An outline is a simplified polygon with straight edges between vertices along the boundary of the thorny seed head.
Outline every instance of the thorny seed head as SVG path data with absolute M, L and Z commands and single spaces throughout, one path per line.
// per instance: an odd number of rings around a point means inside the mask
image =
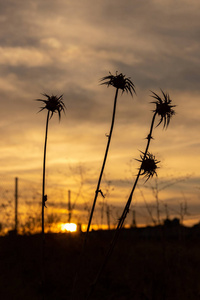
M 116 89 L 120 89 L 122 90 L 122 94 L 125 90 L 128 94 L 128 91 L 133 97 L 133 91 L 136 95 L 135 88 L 135 87 L 133 83 L 130 79 L 131 78 L 124 77 L 126 76 L 121 73 L 119 74 L 113 75 L 109 72 L 111 74 L 108 76 L 106 76 L 100 79 L 100 81 L 106 81 L 100 84 L 106 84 L 107 86 L 111 86 L 110 85 L 116 88 Z
M 156 160 L 154 155 L 148 152 L 147 153 L 145 159 L 144 158 L 144 152 L 141 151 L 142 155 L 140 155 L 141 159 L 142 160 L 135 159 L 138 161 L 142 163 L 141 166 L 141 171 L 143 172 L 140 174 L 147 178 L 145 182 L 151 177 L 155 176 L 154 175 L 158 176 L 157 175 L 156 169 L 158 168 L 157 165 L 160 161 L 158 161 Z
M 163 99 L 159 96 L 156 93 L 152 92 L 153 93 L 152 97 L 156 99 L 158 101 L 151 102 L 156 104 L 156 109 L 153 111 L 156 113 L 160 116 L 160 120 L 157 126 L 159 126 L 164 120 L 163 128 L 167 128 L 169 124 L 171 118 L 175 113 L 174 109 L 172 108 L 176 106 L 177 105 L 171 105 L 172 100 L 170 99 L 169 94 L 165 93 L 161 90 L 161 91 L 163 95 Z
M 50 118 L 52 117 L 54 113 L 58 112 L 59 117 L 59 121 L 61 117 L 61 111 L 64 111 L 65 113 L 65 105 L 63 101 L 63 95 L 61 95 L 58 97 L 55 95 L 50 96 L 46 94 L 41 94 L 47 98 L 46 100 L 40 99 L 36 99 L 36 101 L 40 101 L 44 103 L 45 105 L 43 108 L 42 106 L 39 112 L 45 109 L 52 113 L 51 114 Z

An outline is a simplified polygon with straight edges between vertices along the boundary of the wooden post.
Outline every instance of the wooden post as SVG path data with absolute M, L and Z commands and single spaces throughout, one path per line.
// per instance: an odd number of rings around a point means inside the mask
M 15 181 L 15 231 L 17 234 L 18 228 L 18 179 L 16 176 Z
M 71 221 L 71 214 L 72 210 L 71 205 L 71 192 L 72 191 L 68 190 L 68 223 L 72 222 Z

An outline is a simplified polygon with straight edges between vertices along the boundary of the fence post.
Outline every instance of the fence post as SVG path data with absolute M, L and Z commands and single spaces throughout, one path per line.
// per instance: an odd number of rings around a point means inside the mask
M 68 223 L 72 222 L 71 221 L 72 210 L 71 205 L 71 192 L 72 191 L 68 190 Z
M 15 180 L 15 231 L 17 234 L 18 228 L 18 177 L 16 177 Z

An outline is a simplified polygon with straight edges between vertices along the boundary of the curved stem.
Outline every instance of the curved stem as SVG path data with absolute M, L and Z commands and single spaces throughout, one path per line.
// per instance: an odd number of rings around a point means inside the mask
M 145 159 L 149 148 L 150 142 L 152 138 L 152 134 L 154 125 L 155 119 L 157 113 L 155 112 L 153 116 L 151 124 L 150 131 L 147 137 L 148 142 L 147 143 L 143 158 L 141 164 L 141 165 L 134 183 L 130 194 L 127 202 L 124 209 L 122 214 L 119 220 L 117 227 L 116 227 L 114 235 L 109 247 L 102 265 L 101 266 L 93 283 L 91 286 L 90 291 L 86 299 L 88 300 L 92 294 L 92 293 L 97 282 L 102 273 L 103 270 L 113 250 L 118 238 L 120 230 L 122 227 L 124 223 L 126 217 L 129 211 L 133 195 L 134 192 L 141 173 L 142 167 L 142 163 Z
M 124 222 L 127 214 L 129 211 L 129 210 L 131 203 L 133 195 L 135 189 L 141 173 L 142 167 L 142 163 L 145 159 L 149 148 L 150 142 L 152 138 L 153 126 L 154 126 L 155 118 L 157 114 L 156 111 L 153 116 L 151 124 L 150 131 L 147 137 L 147 143 L 145 151 L 143 157 L 140 167 L 132 189 L 130 195 L 123 212 L 121 217 L 119 221 L 117 229 L 120 228 L 122 228 Z
M 81 264 L 83 255 L 86 245 L 90 228 L 94 211 L 99 192 L 102 193 L 100 189 L 100 186 L 104 170 L 108 154 L 110 144 L 113 130 L 115 119 L 116 109 L 118 93 L 118 87 L 116 90 L 114 101 L 113 111 L 111 124 L 110 131 L 108 138 L 107 146 L 105 152 L 104 158 L 101 170 L 98 181 L 96 189 L 92 207 L 91 210 L 86 232 L 83 244 L 82 252 L 81 253 L 77 271 L 75 275 L 74 286 L 73 284 L 72 294 L 72 298 L 70 299 L 73 299 L 76 285 L 78 275 L 80 271 Z
M 100 191 L 100 186 L 104 170 L 107 158 L 108 153 L 111 140 L 114 124 L 115 118 L 116 108 L 118 92 L 118 89 L 116 89 L 116 91 L 115 95 L 113 111 L 112 118 L 111 126 L 106 149 L 104 158 L 100 174 L 96 189 L 95 196 L 93 201 L 93 205 L 91 210 L 90 217 L 88 223 L 86 235 L 86 240 L 89 231 L 95 207 L 98 195 L 98 194 Z

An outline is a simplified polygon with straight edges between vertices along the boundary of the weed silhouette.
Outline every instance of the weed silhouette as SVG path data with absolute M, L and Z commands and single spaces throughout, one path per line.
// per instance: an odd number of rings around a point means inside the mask
M 125 90 L 126 92 L 131 94 L 132 97 L 133 95 L 133 91 L 135 94 L 135 87 L 132 81 L 124 75 L 122 73 L 118 74 L 114 75 L 111 74 L 100 79 L 101 85 L 107 85 L 107 87 L 111 86 L 115 88 L 116 90 L 114 99 L 114 103 L 112 117 L 110 131 L 109 135 L 107 135 L 108 140 L 103 161 L 97 185 L 94 198 L 93 203 L 90 214 L 84 241 L 83 244 L 83 249 L 80 257 L 80 261 L 78 266 L 78 270 L 75 277 L 74 285 L 71 299 L 73 299 L 78 275 L 80 269 L 80 265 L 82 261 L 82 257 L 85 250 L 86 245 L 90 228 L 96 203 L 98 196 L 99 192 L 102 196 L 104 196 L 102 191 L 100 188 L 102 178 L 108 154 L 115 120 L 116 108 L 119 90 L 122 90 L 122 94 L 123 94 Z
M 133 185 L 132 189 L 125 206 L 121 216 L 119 219 L 117 227 L 116 227 L 114 235 L 106 254 L 103 262 L 91 286 L 90 290 L 86 299 L 88 300 L 90 298 L 102 272 L 110 257 L 116 244 L 118 237 L 119 237 L 120 229 L 122 229 L 124 222 L 129 211 L 133 196 L 136 187 L 140 176 L 144 175 L 147 179 L 146 181 L 151 177 L 156 174 L 157 164 L 159 163 L 152 154 L 151 155 L 148 151 L 150 145 L 150 141 L 153 139 L 152 135 L 154 127 L 156 116 L 160 116 L 160 120 L 156 128 L 163 122 L 164 122 L 163 128 L 167 128 L 169 124 L 171 118 L 176 112 L 172 109 L 176 105 L 171 106 L 171 101 L 172 101 L 167 93 L 165 94 L 161 89 L 163 99 L 155 93 L 151 92 L 153 93 L 152 97 L 156 99 L 153 103 L 156 104 L 156 109 L 152 111 L 154 112 L 152 119 L 149 133 L 147 137 L 147 143 L 145 151 L 140 153 L 142 153 L 140 163 L 140 167 L 136 178 Z
M 41 108 L 39 112 L 45 109 L 47 110 L 46 128 L 45 133 L 44 151 L 43 162 L 43 170 L 42 191 L 42 240 L 42 284 L 43 300 L 44 298 L 44 284 L 45 280 L 44 265 L 45 245 L 45 241 L 44 222 L 44 207 L 46 207 L 47 197 L 45 193 L 45 184 L 46 164 L 46 153 L 47 145 L 48 129 L 49 121 L 52 117 L 54 113 L 58 113 L 59 118 L 59 122 L 61 118 L 61 111 L 65 111 L 65 105 L 63 101 L 63 95 L 62 95 L 58 97 L 54 95 L 50 96 L 46 94 L 42 94 L 47 98 L 46 100 L 40 99 L 36 99 L 36 101 L 38 101 L 42 102 L 46 105 L 42 107 Z

